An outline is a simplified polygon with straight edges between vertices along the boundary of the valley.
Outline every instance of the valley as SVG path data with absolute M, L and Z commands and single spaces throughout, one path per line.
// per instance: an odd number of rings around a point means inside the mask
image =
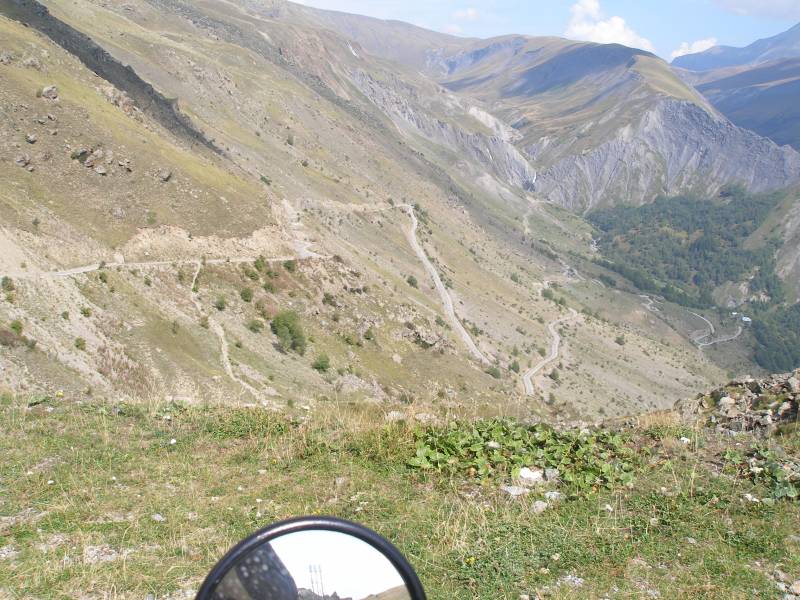
M 277 0 L 0 0 L 0 454 L 0 598 L 191 598 L 211 564 L 246 533 L 295 514 L 333 514 L 374 526 L 408 554 L 434 598 L 768 597 L 800 580 L 793 524 L 797 522 L 800 335 L 800 153 L 794 139 L 794 30 L 741 49 L 719 48 L 667 62 L 653 52 L 623 45 L 512 33 L 484 39 Z

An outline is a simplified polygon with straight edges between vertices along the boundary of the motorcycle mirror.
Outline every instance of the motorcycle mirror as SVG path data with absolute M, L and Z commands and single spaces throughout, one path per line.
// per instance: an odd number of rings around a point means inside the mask
M 415 572 L 403 555 L 388 541 L 373 531 L 355 523 L 330 517 L 304 517 L 280 522 L 256 532 L 232 548 L 213 568 L 198 591 L 197 600 L 425 600 L 425 593 Z

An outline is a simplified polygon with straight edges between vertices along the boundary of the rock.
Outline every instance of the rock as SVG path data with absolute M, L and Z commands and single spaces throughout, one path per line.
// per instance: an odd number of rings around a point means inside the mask
M 522 485 L 527 486 L 533 486 L 538 485 L 544 482 L 544 472 L 539 469 L 532 469 L 525 467 L 520 470 L 519 479 Z
M 789 589 L 790 593 L 794 594 L 795 595 L 800 595 L 800 580 L 795 580 L 792 584 Z
M 500 443 L 495 441 L 490 441 L 485 445 L 490 449 L 500 449 L 501 447 Z
M 341 476 L 335 478 L 334 483 L 336 487 L 341 487 L 345 486 L 348 482 L 349 481 L 348 477 Z
M 111 210 L 111 215 L 116 219 L 122 219 L 125 217 L 126 213 L 124 209 L 120 207 L 116 206 L 118 207 L 113 207 Z
M 9 65 L 16 59 L 13 53 L 5 51 L 0 52 L 0 64 L 5 65 Z
M 0 547 L 0 560 L 9 560 L 15 558 L 20 552 L 10 545 L 5 545 L 7 546 Z
M 95 149 L 83 162 L 84 166 L 91 168 L 95 166 L 95 164 L 102 160 L 104 153 L 102 149 Z
M 794 393 L 800 393 L 800 380 L 796 377 L 790 377 L 787 381 L 790 390 Z
M 405 420 L 406 417 L 404 412 L 394 410 L 396 411 L 390 411 L 385 417 L 385 422 L 396 422 Z
M 518 497 L 530 493 L 530 490 L 524 487 L 511 485 L 506 485 L 499 488 L 504 492 L 513 497 Z
M 563 495 L 561 492 L 555 491 L 549 491 L 544 494 L 545 498 L 549 501 L 559 501 L 563 499 Z
M 74 160 L 78 160 L 83 163 L 90 154 L 90 150 L 86 148 L 79 148 L 72 151 L 69 157 Z
M 59 96 L 57 87 L 54 85 L 50 85 L 45 87 L 41 90 L 41 97 L 51 100 L 56 100 Z
M 163 522 L 167 519 L 162 515 L 158 513 L 151 515 L 151 519 L 156 522 Z
M 400 355 L 395 353 L 395 354 L 392 355 L 392 360 L 397 364 L 402 364 L 403 360 L 401 356 Z
M 31 160 L 30 155 L 26 154 L 20 154 L 15 159 L 15 165 L 22 167 L 26 167 L 30 164 Z
M 554 468 L 546 468 L 545 471 L 545 479 L 549 482 L 557 482 L 560 478 L 560 473 L 558 469 Z
M 27 143 L 31 144 L 35 144 L 36 143 L 38 139 L 36 135 L 34 134 L 28 134 L 27 136 L 26 134 L 26 139 Z
M 103 176 L 107 175 L 108 171 L 105 167 L 101 165 L 98 165 L 94 167 L 94 171 L 98 174 L 102 176 Z
M 171 180 L 172 176 L 172 172 L 170 170 L 166 169 L 162 169 L 158 171 L 157 175 L 160 180 L 165 183 Z
M 37 70 L 42 70 L 42 65 L 38 58 L 34 57 L 27 57 L 22 61 L 22 65 L 27 68 L 31 68 Z
M 86 564 L 96 564 L 98 563 L 116 561 L 119 557 L 119 553 L 109 546 L 104 545 L 102 546 L 85 546 L 83 553 L 83 559 Z
M 541 500 L 537 500 L 532 504 L 531 509 L 534 514 L 539 514 L 545 511 L 550 505 L 546 502 Z

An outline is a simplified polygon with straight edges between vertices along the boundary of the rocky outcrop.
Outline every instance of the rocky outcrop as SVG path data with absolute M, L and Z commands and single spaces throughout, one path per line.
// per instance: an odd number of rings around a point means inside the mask
M 675 407 L 686 421 L 712 427 L 722 432 L 753 432 L 761 434 L 770 434 L 782 425 L 797 421 L 800 401 L 800 370 L 790 374 L 774 375 L 762 380 L 750 379 L 732 382 L 725 386 L 691 400 L 680 401 Z
M 88 68 L 120 90 L 141 110 L 177 136 L 194 143 L 199 143 L 220 152 L 194 125 L 189 118 L 178 110 L 176 101 L 167 98 L 139 76 L 131 67 L 120 62 L 88 36 L 53 16 L 45 6 L 35 0 L 12 0 L 0 3 L 0 14 L 19 21 L 37 30 L 77 58 Z M 57 91 L 53 85 L 42 91 L 42 95 L 49 98 L 48 92 L 57 95 Z
M 502 181 L 524 189 L 532 189 L 536 181 L 536 172 L 522 153 L 502 136 L 494 136 L 470 132 L 451 122 L 444 121 L 434 116 L 412 101 L 414 91 L 404 84 L 394 86 L 378 80 L 362 70 L 354 72 L 353 80 L 360 91 L 374 104 L 399 125 L 409 127 L 416 133 L 435 143 L 442 145 L 455 152 L 463 154 L 470 158 L 483 168 L 499 177 Z
M 584 153 L 563 158 L 546 170 L 539 173 L 534 189 L 541 197 L 570 209 L 585 210 L 623 200 L 630 203 L 646 203 L 661 194 L 674 195 L 691 191 L 704 195 L 716 194 L 723 185 L 738 182 L 754 192 L 778 190 L 800 182 L 800 154 L 788 147 L 782 147 L 752 132 L 742 129 L 690 102 L 664 98 L 644 114 L 637 124 L 620 129 L 615 137 Z M 533 145 L 526 149 L 530 156 L 540 156 L 547 149 Z

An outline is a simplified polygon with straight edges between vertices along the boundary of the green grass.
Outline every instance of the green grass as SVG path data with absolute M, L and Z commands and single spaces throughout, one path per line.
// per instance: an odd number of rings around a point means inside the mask
M 94 401 L 79 404 L 53 399 L 28 409 L 27 400 L 4 394 L 0 400 L 0 455 L 0 516 L 0 540 L 20 553 L 0 562 L 0 590 L 12 597 L 53 598 L 113 594 L 122 598 L 159 597 L 178 590 L 195 589 L 208 569 L 236 540 L 275 520 L 299 514 L 326 513 L 364 522 L 396 542 L 417 568 L 431 598 L 513 598 L 550 588 L 552 598 L 601 597 L 618 587 L 617 597 L 646 597 L 647 589 L 659 592 L 662 598 L 775 598 L 777 590 L 767 576 L 777 565 L 792 576 L 800 573 L 799 547 L 786 539 L 800 521 L 798 502 L 778 501 L 769 506 L 741 501 L 744 492 L 763 497 L 769 492 L 745 478 L 709 475 L 718 446 L 712 443 L 684 445 L 667 436 L 631 433 L 626 443 L 641 458 L 633 485 L 578 494 L 535 516 L 528 507 L 536 494 L 514 501 L 498 491 L 497 484 L 508 480 L 505 472 L 481 482 L 462 472 L 451 475 L 422 472 L 406 464 L 415 454 L 415 432 L 403 425 L 381 425 L 381 415 L 366 408 L 334 409 L 303 424 L 259 410 L 202 408 L 173 405 L 125 405 Z M 85 561 L 94 546 L 117 558 L 106 562 Z M 585 580 L 577 591 L 564 582 L 568 574 Z M 796 432 L 783 442 L 788 453 L 798 449 Z M 154 513 L 165 516 L 163 523 L 151 519 Z

